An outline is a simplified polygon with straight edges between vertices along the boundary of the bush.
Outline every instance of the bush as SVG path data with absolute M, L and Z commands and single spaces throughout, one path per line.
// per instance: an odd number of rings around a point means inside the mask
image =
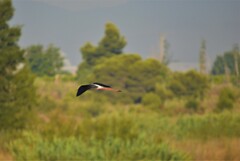
M 185 105 L 186 108 L 191 110 L 196 111 L 197 110 L 199 106 L 199 102 L 195 99 L 192 98 L 188 100 L 187 101 Z
M 166 85 L 162 84 L 158 83 L 160 84 L 156 84 L 156 94 L 161 98 L 162 102 L 162 103 L 167 102 L 165 101 L 171 99 L 175 96 L 174 95 L 170 89 L 167 89 Z
M 148 93 L 144 95 L 143 98 L 142 102 L 143 104 L 144 105 L 154 109 L 160 108 L 160 107 L 162 104 L 162 102 L 159 96 L 153 93 Z
M 236 100 L 236 94 L 234 90 L 233 92 L 233 89 L 227 87 L 223 88 L 220 92 L 220 94 L 218 100 L 217 107 L 217 111 L 222 111 L 226 109 L 229 110 L 233 108 L 235 100 Z
M 231 109 L 233 108 L 234 103 L 232 99 L 225 97 L 221 99 L 220 98 L 217 104 L 217 111 L 222 111 L 226 109 L 230 110 Z
M 201 99 L 204 98 L 206 91 L 209 87 L 209 82 L 206 76 L 198 73 L 199 72 L 193 71 L 189 71 L 185 73 L 174 73 L 173 76 L 172 80 L 169 83 L 168 88 L 174 93 L 176 97 L 186 97 L 193 96 L 201 98 Z

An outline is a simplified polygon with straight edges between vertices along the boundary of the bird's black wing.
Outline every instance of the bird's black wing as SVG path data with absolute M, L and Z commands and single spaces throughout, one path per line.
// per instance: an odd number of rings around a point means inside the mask
M 111 86 L 100 83 L 92 83 L 98 85 L 105 87 L 110 88 L 111 88 Z
M 77 96 L 81 95 L 83 93 L 88 90 L 92 88 L 92 86 L 90 85 L 83 85 L 79 87 L 76 95 Z

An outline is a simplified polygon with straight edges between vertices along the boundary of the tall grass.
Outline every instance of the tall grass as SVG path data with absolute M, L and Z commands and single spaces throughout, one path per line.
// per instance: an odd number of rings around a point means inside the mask
M 39 135 L 29 132 L 24 132 L 24 138 L 13 141 L 9 146 L 12 156 L 17 160 L 43 160 L 47 161 L 58 160 L 165 160 L 170 160 L 174 161 L 185 160 L 189 160 L 188 156 L 178 151 L 171 149 L 167 144 L 163 143 L 157 143 L 152 140 L 147 136 L 143 135 L 137 138 L 133 141 L 128 140 L 124 140 L 120 138 L 108 137 L 103 140 L 92 138 L 86 142 L 80 137 L 76 137 L 62 138 L 56 137 L 51 140 L 45 139 Z
M 71 159 L 90 160 L 188 160 L 190 155 L 197 160 L 203 150 L 199 149 L 188 151 L 181 151 L 197 144 L 199 148 L 203 147 L 207 148 L 209 141 L 218 139 L 219 143 L 223 140 L 229 140 L 240 137 L 240 115 L 229 112 L 218 114 L 180 116 L 179 118 L 165 117 L 158 114 L 148 115 L 141 113 L 137 114 L 126 112 L 105 114 L 92 118 L 86 118 L 80 122 L 76 122 L 73 128 L 74 122 L 68 122 L 64 121 L 57 125 L 55 131 L 51 130 L 53 126 L 49 128 L 34 131 L 25 132 L 22 137 L 11 142 L 9 149 L 16 160 L 56 160 L 63 159 L 67 160 Z M 230 145 L 225 142 L 221 152 L 215 152 L 230 158 L 239 154 L 233 148 L 232 152 L 228 151 Z M 62 119 L 54 116 L 54 120 L 60 123 Z M 171 144 L 178 148 L 173 150 Z M 181 148 L 182 145 L 186 148 Z M 209 154 L 204 155 L 209 157 Z M 216 150 L 220 150 L 218 147 Z M 68 118 L 67 120 L 72 120 Z
M 199 103 L 203 106 L 205 111 L 201 112 L 191 112 L 184 107 L 186 100 L 174 99 L 166 102 L 162 108 L 153 110 L 140 104 L 136 105 L 130 104 L 116 104 L 106 103 L 106 97 L 90 91 L 81 97 L 75 97 L 74 82 L 60 82 L 56 85 L 53 80 L 45 81 L 40 79 L 35 83 L 40 86 L 39 91 L 40 98 L 36 113 L 39 118 L 37 122 L 33 122 L 33 126 L 23 132 L 20 131 L 16 137 L 4 131 L 0 132 L 0 143 L 6 145 L 13 159 L 18 160 L 187 160 L 192 159 L 197 160 L 224 159 L 228 159 L 240 158 L 237 148 L 240 136 L 240 116 L 237 112 L 239 107 L 237 104 L 231 112 L 223 111 L 220 113 L 214 113 L 216 101 L 210 105 L 207 100 L 205 104 Z M 209 98 L 217 99 L 220 89 L 212 91 L 209 95 L 214 96 Z
M 215 161 L 239 161 L 240 159 L 239 151 L 240 139 L 238 138 L 229 138 L 225 137 L 225 138 L 218 139 L 220 138 L 215 138 L 204 140 L 188 139 L 175 141 L 171 143 L 175 148 L 180 149 L 185 152 L 189 154 L 191 154 L 193 160 L 200 161 L 210 161 L 208 160 Z
M 178 135 L 178 137 L 185 138 L 190 138 L 207 139 L 211 138 L 232 137 L 240 137 L 240 115 L 235 113 L 227 112 L 223 112 L 225 113 L 217 114 L 210 114 L 203 116 L 193 115 L 195 116 L 186 116 L 179 119 L 176 123 L 176 132 Z

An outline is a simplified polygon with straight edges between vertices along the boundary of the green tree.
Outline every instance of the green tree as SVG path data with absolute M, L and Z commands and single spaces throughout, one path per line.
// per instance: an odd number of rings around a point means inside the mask
M 103 38 L 100 41 L 97 46 L 92 45 L 90 42 L 88 42 L 80 48 L 80 51 L 82 55 L 83 61 L 79 66 L 77 71 L 78 79 L 82 80 L 86 80 L 86 77 L 89 75 L 87 74 L 92 72 L 92 70 L 93 66 L 97 64 L 97 62 L 101 62 L 103 58 L 110 57 L 112 56 L 121 54 L 123 51 L 123 49 L 126 45 L 127 44 L 125 39 L 120 33 L 118 28 L 112 23 L 107 23 L 105 26 L 105 34 Z
M 126 41 L 124 37 L 120 35 L 120 33 L 117 27 L 112 23 L 107 23 L 105 27 L 105 35 L 101 40 L 98 45 L 98 50 L 101 56 L 102 55 L 106 55 L 106 56 L 114 54 L 121 54 L 123 49 L 126 45 Z
M 199 63 L 200 73 L 205 74 L 207 73 L 206 60 L 206 41 L 204 40 L 202 40 L 200 51 L 199 56 Z
M 225 70 L 224 72 L 224 60 L 223 56 L 218 55 L 215 60 L 213 65 L 211 73 L 215 75 L 222 74 L 224 74 Z
M 113 55 L 117 55 L 122 53 L 122 51 L 126 44 L 125 38 L 124 37 L 120 35 L 119 29 L 112 23 L 107 23 L 105 27 L 105 34 L 103 38 L 100 41 L 97 46 L 92 45 L 90 42 L 87 42 L 80 50 L 82 54 L 83 60 L 87 62 L 89 65 L 93 65 L 97 62 L 96 61 L 103 57 L 108 57 Z
M 234 75 L 240 71 L 240 66 L 237 64 L 240 64 L 240 57 L 239 50 L 237 46 L 234 46 L 233 50 L 231 51 L 226 52 L 222 55 L 217 56 L 214 62 L 212 69 L 212 74 L 217 75 L 225 74 L 225 66 L 229 69 L 230 73 L 230 74 Z M 239 69 L 236 69 L 237 68 Z
M 21 34 L 21 30 L 19 26 L 9 27 L 8 21 L 13 17 L 14 11 L 11 0 L 1 0 L 0 3 L 0 130 L 5 129 L 25 128 L 28 123 L 31 115 L 31 108 L 34 102 L 35 98 L 35 89 L 33 85 L 34 77 L 30 73 L 27 67 L 24 63 L 23 50 L 21 50 L 17 43 L 19 38 Z
M 41 45 L 33 45 L 27 48 L 26 51 L 25 56 L 28 61 L 31 68 L 32 72 L 39 76 L 47 75 L 48 76 L 53 76 L 58 73 L 60 73 L 61 69 L 62 68 L 64 64 L 63 62 L 64 58 L 62 57 L 60 53 L 60 49 L 51 44 L 45 50 L 44 47 Z
M 129 101 L 137 103 L 140 103 L 144 94 L 148 92 L 154 92 L 156 87 L 156 83 L 161 83 L 169 77 L 167 75 L 169 72 L 168 68 L 156 60 L 152 59 L 142 60 L 140 56 L 136 54 L 121 54 L 123 55 L 114 56 L 108 59 L 106 59 L 101 63 L 94 67 L 93 72 L 93 80 L 97 80 L 101 82 L 105 82 L 111 85 L 112 84 L 117 87 L 122 89 L 123 91 L 121 95 L 118 95 L 118 101 L 122 96 L 123 101 Z M 129 96 L 126 98 L 124 90 L 126 90 Z M 110 97 L 114 97 L 113 95 Z
M 80 52 L 81 50 L 83 61 L 84 61 L 89 65 L 94 65 L 96 60 L 103 55 L 98 54 L 97 50 L 98 49 L 89 42 L 87 42 L 82 48 L 81 46 Z
M 182 96 L 189 97 L 198 97 L 203 98 L 205 93 L 205 92 L 209 86 L 208 82 L 207 77 L 197 72 L 192 70 L 185 73 L 175 73 L 168 86 L 169 89 L 178 97 L 184 97 Z

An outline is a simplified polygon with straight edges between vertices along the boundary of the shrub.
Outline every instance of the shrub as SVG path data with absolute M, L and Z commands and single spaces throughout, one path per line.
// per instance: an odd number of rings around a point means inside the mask
M 226 87 L 224 88 L 220 91 L 220 94 L 218 100 L 217 107 L 217 111 L 222 111 L 226 109 L 230 110 L 231 109 L 233 108 L 235 100 L 236 100 L 236 94 L 234 90 L 233 92 L 233 89 Z
M 186 108 L 191 110 L 196 111 L 197 110 L 199 106 L 199 102 L 195 99 L 192 98 L 188 100 L 187 101 L 185 105 Z
M 148 93 L 144 95 L 143 98 L 142 102 L 143 104 L 144 105 L 149 107 L 155 109 L 159 108 L 162 104 L 162 102 L 158 95 L 157 95 L 154 93 Z
M 224 96 L 221 100 L 220 98 L 217 104 L 217 111 L 222 111 L 226 109 L 230 110 L 231 109 L 233 108 L 234 103 L 232 99 L 225 97 Z
M 162 84 L 156 84 L 156 94 L 161 98 L 162 102 L 163 103 L 167 101 L 165 100 L 172 99 L 174 96 L 171 90 L 169 89 L 167 89 L 166 85 Z
M 193 71 L 189 71 L 185 73 L 174 73 L 173 76 L 172 80 L 169 83 L 168 88 L 178 97 L 186 97 L 193 96 L 201 98 L 203 98 L 205 94 L 207 89 L 209 88 L 209 84 L 208 80 L 206 76 L 198 73 L 199 72 Z

